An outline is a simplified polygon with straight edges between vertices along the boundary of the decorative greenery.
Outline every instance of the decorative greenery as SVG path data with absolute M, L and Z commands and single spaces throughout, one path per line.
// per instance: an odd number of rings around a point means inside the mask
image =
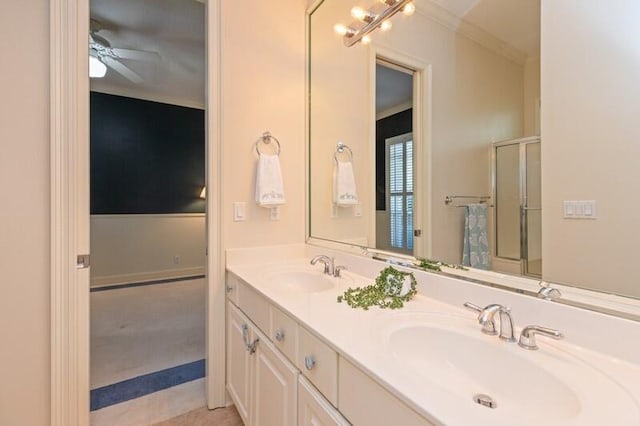
M 419 259 L 418 267 L 424 270 L 441 271 L 442 266 L 455 269 L 464 270 L 469 270 L 462 265 L 450 264 L 444 262 L 421 258 L 423 259 Z
M 399 271 L 392 267 L 386 267 L 376 279 L 375 284 L 363 287 L 351 288 L 347 289 L 343 295 L 337 298 L 338 303 L 346 302 L 351 308 L 360 308 L 367 310 L 372 306 L 377 306 L 383 309 L 395 309 L 402 308 L 405 302 L 411 300 L 417 292 L 416 286 L 417 284 L 413 273 Z M 410 289 L 406 294 L 402 295 L 403 284 L 407 275 L 410 280 Z

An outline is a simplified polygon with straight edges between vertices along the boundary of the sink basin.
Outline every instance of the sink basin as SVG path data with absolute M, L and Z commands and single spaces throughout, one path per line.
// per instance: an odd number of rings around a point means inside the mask
M 269 279 L 275 284 L 279 286 L 285 286 L 296 291 L 311 293 L 323 292 L 332 288 L 335 286 L 335 279 L 319 271 L 300 268 L 301 269 L 286 269 L 272 272 Z
M 497 424 L 541 425 L 564 424 L 637 424 L 629 421 L 640 421 L 640 410 L 637 402 L 616 382 L 575 355 L 551 345 L 540 338 L 540 351 L 527 351 L 514 344 L 501 341 L 495 336 L 483 336 L 475 320 L 449 315 L 399 315 L 392 326 L 382 327 L 384 343 L 389 347 L 393 363 L 403 366 L 403 371 L 418 385 L 428 384 L 430 392 L 436 391 L 449 403 L 463 411 L 477 412 L 479 422 L 492 421 Z M 465 421 L 448 419 L 445 423 L 464 424 Z M 429 397 L 433 401 L 438 397 L 433 392 Z M 482 402 L 473 399 L 479 395 L 483 396 Z

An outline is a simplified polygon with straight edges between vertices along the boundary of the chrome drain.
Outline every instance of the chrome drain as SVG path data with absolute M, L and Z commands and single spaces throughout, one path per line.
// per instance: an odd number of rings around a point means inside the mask
M 484 394 L 476 394 L 473 398 L 474 402 L 483 406 L 494 409 L 497 407 L 497 403 L 488 395 Z

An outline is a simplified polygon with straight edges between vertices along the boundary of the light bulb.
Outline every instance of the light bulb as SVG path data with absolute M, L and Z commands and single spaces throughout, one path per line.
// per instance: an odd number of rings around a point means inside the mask
M 352 37 L 354 35 L 355 31 L 352 27 L 348 27 L 342 24 L 337 24 L 334 26 L 334 30 L 337 34 L 348 37 Z
M 380 26 L 380 30 L 384 32 L 389 30 L 392 28 L 392 24 L 389 20 L 382 22 L 382 24 Z
M 415 11 L 415 5 L 412 3 L 408 3 L 403 7 L 402 11 L 405 15 L 409 16 L 413 14 Z
M 364 9 L 361 8 L 356 6 L 351 9 L 351 16 L 356 19 L 361 20 L 363 20 L 367 14 Z
M 90 55 L 89 58 L 89 76 L 92 78 L 101 78 L 105 76 L 107 69 L 106 65 L 99 60 L 99 59 L 95 57 Z
M 367 35 L 366 35 L 362 37 L 361 42 L 366 45 L 370 43 L 371 42 L 371 38 Z
M 342 24 L 335 24 L 334 29 L 335 32 L 340 35 L 344 36 L 347 32 L 348 31 L 346 26 Z

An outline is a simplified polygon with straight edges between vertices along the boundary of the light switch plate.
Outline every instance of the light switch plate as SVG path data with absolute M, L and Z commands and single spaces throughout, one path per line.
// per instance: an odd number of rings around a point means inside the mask
M 354 216 L 357 217 L 361 217 L 362 215 L 362 205 L 359 203 L 358 203 L 354 205 Z
M 237 222 L 240 221 L 245 221 L 246 219 L 246 202 L 234 202 L 233 205 L 233 220 Z
M 569 219 L 596 219 L 596 200 L 568 200 L 563 202 L 563 206 L 564 218 Z

